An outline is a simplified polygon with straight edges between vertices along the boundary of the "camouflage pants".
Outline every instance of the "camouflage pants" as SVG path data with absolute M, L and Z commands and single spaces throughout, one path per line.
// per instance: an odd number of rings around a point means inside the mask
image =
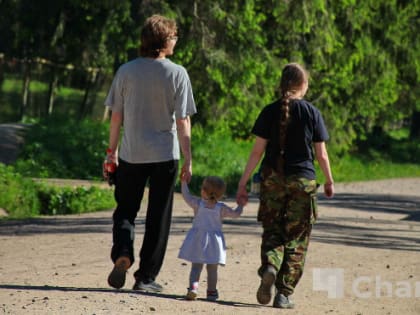
M 260 277 L 268 265 L 274 266 L 278 272 L 275 285 L 278 291 L 288 296 L 292 294 L 303 273 L 305 258 L 307 252 L 312 225 L 315 221 L 317 216 L 316 205 L 316 194 L 317 186 L 316 181 L 293 176 L 285 178 L 281 177 L 271 169 L 265 169 L 262 174 L 263 180 L 261 184 L 260 199 L 260 205 L 258 213 L 258 220 L 262 222 L 263 229 L 261 249 L 261 266 L 258 271 Z

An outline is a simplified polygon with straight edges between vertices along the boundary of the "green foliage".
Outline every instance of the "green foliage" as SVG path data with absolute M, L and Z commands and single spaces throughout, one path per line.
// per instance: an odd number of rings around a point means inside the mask
M 100 189 L 96 187 L 69 187 L 53 186 L 45 182 L 39 183 L 24 177 L 12 167 L 0 164 L 0 207 L 6 209 L 12 217 L 27 217 L 42 214 L 59 214 L 80 213 L 112 208 L 114 204 L 112 189 Z M 359 144 L 363 154 L 337 154 L 330 151 L 331 165 L 336 182 L 343 182 L 369 180 L 397 177 L 413 177 L 420 176 L 420 144 L 408 140 L 408 130 L 404 132 L 395 132 L 390 136 L 384 137 L 372 136 L 368 137 L 369 142 L 363 142 Z M 233 140 L 229 129 L 221 125 L 216 129 L 204 128 L 197 124 L 192 131 L 193 173 L 191 188 L 193 192 L 198 193 L 203 177 L 210 175 L 216 175 L 222 177 L 227 183 L 227 193 L 230 197 L 235 194 L 238 182 L 246 163 L 253 144 L 251 141 Z M 35 143 L 37 148 L 44 148 L 36 154 L 32 154 L 30 161 L 19 160 L 18 165 L 34 165 L 38 167 L 42 164 L 41 160 L 47 157 L 48 163 L 39 175 L 48 175 L 48 177 L 59 177 L 64 173 L 63 169 L 78 169 L 73 163 L 79 164 L 81 159 L 89 160 L 93 154 L 87 147 L 87 143 L 82 144 L 86 150 L 78 150 L 79 159 L 73 159 L 61 158 L 55 148 L 68 142 L 69 134 L 65 132 L 57 132 L 53 141 L 42 133 L 40 138 L 33 137 L 34 142 L 28 143 L 29 148 Z M 82 128 L 74 128 L 73 122 L 68 121 L 71 136 L 76 139 L 81 139 L 89 129 Z M 100 143 L 107 137 L 101 132 L 95 132 L 91 130 L 90 139 L 91 143 Z M 37 130 L 56 129 L 66 129 L 65 123 L 60 127 L 45 122 L 45 125 L 40 124 Z M 102 154 L 100 154 L 99 167 L 92 167 L 92 174 L 87 168 L 84 173 L 89 178 L 94 177 L 102 162 Z M 323 183 L 322 173 L 317 166 L 318 182 Z M 105 123 L 100 129 L 109 129 Z M 57 158 L 60 162 L 49 160 Z M 103 152 L 101 147 L 98 152 Z
M 89 187 L 79 186 L 81 187 L 58 186 L 46 183 L 39 183 L 29 178 L 25 178 L 12 167 L 0 163 L 0 208 L 5 209 L 8 213 L 8 218 L 23 218 L 32 217 L 40 215 L 67 214 L 90 212 L 100 210 L 111 209 L 115 204 L 112 190 L 99 188 L 94 186 Z
M 41 204 L 40 204 L 37 193 L 37 187 L 31 179 L 25 178 L 15 171 L 12 166 L 7 166 L 0 162 L 0 207 L 8 211 L 10 217 L 17 218 L 30 217 L 39 214 Z
M 140 26 L 150 14 L 158 13 L 177 19 L 180 38 L 172 59 L 185 66 L 190 76 L 199 111 L 194 121 L 205 127 L 217 128 L 221 125 L 227 125 L 233 138 L 247 139 L 253 122 L 261 108 L 276 98 L 275 90 L 279 81 L 280 70 L 286 62 L 297 61 L 303 63 L 311 73 L 310 89 L 307 98 L 321 109 L 331 134 L 331 145 L 342 154 L 355 149 L 355 144 L 366 137 L 377 124 L 386 127 L 411 118 L 413 112 L 420 111 L 420 78 L 419 1 L 375 0 L 357 1 L 351 0 L 281 1 L 267 0 L 211 1 L 207 0 L 141 1 L 126 0 L 118 1 L 43 1 L 39 3 L 18 0 L 0 2 L 0 12 L 9 12 L 0 22 L 0 32 L 3 36 L 0 51 L 11 57 L 30 58 L 36 56 L 44 57 L 60 63 L 71 63 L 78 67 L 97 67 L 110 74 L 122 63 L 136 56 Z M 17 107 L 21 100 L 9 104 Z M 6 105 L 10 101 L 4 97 Z
M 372 155 L 368 157 L 368 156 L 357 154 L 352 155 L 348 154 L 347 155 L 338 157 L 333 155 L 331 158 L 331 166 L 335 182 L 340 183 L 347 182 L 364 181 L 397 178 L 405 178 L 420 177 L 420 168 L 418 163 L 408 163 L 394 162 L 383 159 L 380 157 L 372 158 Z M 322 173 L 317 164 L 316 167 L 318 177 L 317 181 L 321 183 L 325 182 Z
M 40 214 L 50 215 L 63 214 L 74 214 L 94 211 L 108 209 L 112 208 L 115 204 L 112 191 L 98 188 L 94 186 L 88 187 L 81 186 L 77 187 L 66 187 L 47 185 L 44 184 L 40 186 L 38 193 L 41 205 L 41 209 Z
M 25 176 L 32 177 L 42 177 L 40 178 L 52 177 L 82 179 L 98 179 L 102 176 L 101 167 L 107 146 L 108 132 L 108 125 L 106 124 L 89 120 L 78 121 L 70 119 L 65 120 L 63 117 L 52 117 L 35 124 L 29 129 L 25 138 L 25 145 L 15 165 L 17 171 Z
M 420 164 L 420 142 L 411 140 L 408 136 L 408 131 L 404 129 L 397 132 L 386 134 L 381 128 L 373 129 L 373 132 L 367 136 L 366 140 L 360 141 L 358 144 L 358 153 L 362 154 L 368 158 L 375 160 L 395 162 L 398 163 L 409 163 Z
M 193 176 L 191 187 L 199 192 L 199 188 L 201 185 L 203 178 L 210 175 L 223 177 L 227 185 L 227 192 L 231 194 L 235 193 L 237 188 L 237 184 L 241 176 L 249 155 L 251 149 L 252 143 L 248 141 L 240 140 L 233 140 L 228 129 L 219 128 L 214 130 L 204 129 L 197 124 L 192 131 Z
M 130 11 L 131 7 L 130 1 L 47 1 L 35 2 L 23 0 L 15 1 L 0 2 L 0 12 L 8 12 L 2 16 L 3 23 L 0 22 L 0 30 L 2 34 L 6 34 L 4 38 L 4 45 L 0 49 L 7 54 L 16 57 L 44 57 L 56 62 L 69 63 L 85 67 L 101 67 L 112 70 L 115 59 L 127 59 L 127 51 L 132 48 L 136 38 L 135 26 L 132 22 Z
M 191 0 L 121 1 L 44 1 L 37 3 L 24 0 L 0 1 L 0 12 L 8 12 L 0 22 L 1 43 L 0 50 L 10 57 L 31 58 L 39 55 L 59 63 L 71 63 L 78 67 L 98 67 L 111 74 L 118 65 L 136 56 L 140 26 L 149 15 L 157 13 L 175 18 L 178 22 L 180 39 L 171 59 L 185 66 L 190 76 L 199 113 L 194 117 L 193 138 L 194 170 L 197 182 L 211 170 L 228 180 L 230 189 L 241 172 L 251 144 L 241 139 L 249 140 L 251 127 L 262 107 L 275 99 L 281 68 L 288 62 L 295 61 L 303 63 L 311 73 L 310 87 L 307 98 L 322 111 L 331 137 L 329 147 L 337 177 L 345 180 L 362 172 L 345 173 L 347 169 L 363 169 L 364 164 L 371 165 L 370 174 L 376 174 L 381 168 L 372 168 L 374 163 L 390 170 L 386 163 L 405 163 L 394 167 L 403 173 L 417 163 L 418 147 L 415 141 L 409 142 L 404 135 L 397 139 L 389 139 L 386 135 L 402 122 L 411 122 L 415 127 L 414 113 L 420 112 L 420 78 L 419 1 L 375 0 L 358 1 L 352 0 L 276 1 L 272 0 L 204 1 Z M 61 120 L 42 121 L 35 124 L 28 135 L 27 145 L 15 167 L 25 176 L 81 178 L 98 178 L 109 126 L 84 121 L 77 122 L 69 118 L 69 126 Z M 11 108 L 19 108 L 21 101 L 22 79 L 2 76 L 6 63 L 0 63 L 0 90 L 1 118 L 11 121 L 17 116 Z M 56 97 L 57 106 L 53 109 L 61 115 L 76 117 L 80 100 L 83 96 L 81 90 L 66 90 L 59 85 Z M 39 84 L 37 77 L 32 79 L 30 96 L 36 100 L 48 92 L 48 84 Z M 382 127 L 382 133 L 374 133 L 378 126 Z M 35 107 L 34 112 L 43 110 Z M 102 90 L 101 101 L 105 97 Z
M 0 123 L 5 123 L 19 121 L 19 112 L 20 108 L 16 105 L 21 103 L 22 80 L 12 77 L 6 76 L 3 82 L 2 89 L 2 93 L 0 93 L 0 103 L 5 104 L 12 104 L 15 106 L 0 106 Z M 78 113 L 81 101 L 82 101 L 84 92 L 80 89 L 65 87 L 64 85 L 57 88 L 55 99 L 55 106 L 54 115 L 59 116 L 72 117 L 72 119 L 78 117 Z M 45 104 L 48 96 L 48 83 L 33 79 L 31 82 L 31 101 L 34 106 L 29 107 L 22 122 L 34 121 L 34 117 L 38 117 L 37 113 L 42 112 L 44 110 L 41 105 Z
M 188 55 L 184 50 L 188 50 L 193 58 L 179 61 L 186 66 L 190 74 L 199 110 L 196 121 L 204 125 L 214 127 L 220 123 L 227 126 L 234 138 L 249 138 L 249 131 L 260 109 L 274 98 L 274 88 L 278 84 L 279 68 L 276 60 L 265 47 L 266 41 L 266 34 L 261 26 L 265 16 L 258 11 L 256 2 L 252 1 L 219 1 L 217 2 L 204 2 L 196 3 L 192 17 L 187 26 L 188 30 L 185 39 L 186 45 L 180 44 L 174 57 Z
M 374 130 L 368 135 L 366 139 L 358 142 L 358 151 L 345 154 L 330 154 L 331 166 L 334 176 L 335 181 L 340 182 L 362 181 L 379 179 L 413 177 L 420 177 L 420 143 L 410 140 L 407 128 L 401 128 L 395 131 L 386 133 L 380 128 L 374 128 Z M 317 173 L 322 180 L 322 174 L 317 165 Z

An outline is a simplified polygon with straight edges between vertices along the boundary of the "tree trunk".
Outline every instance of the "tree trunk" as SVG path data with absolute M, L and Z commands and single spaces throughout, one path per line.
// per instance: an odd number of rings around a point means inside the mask
M 419 139 L 420 137 L 420 111 L 415 111 L 417 110 L 413 111 L 412 116 L 410 130 L 410 138 L 413 139 Z
M 102 78 L 103 78 L 102 74 L 100 70 L 95 70 L 93 74 L 92 85 L 89 98 L 88 101 L 88 114 L 91 115 L 94 113 L 94 109 L 99 91 L 102 86 L 103 82 Z
M 28 104 L 28 100 L 30 91 L 31 71 L 31 60 L 25 60 L 24 65 L 24 74 L 23 83 L 22 100 L 20 112 L 20 120 L 22 121 L 24 118 L 26 114 Z
M 55 93 L 58 82 L 58 77 L 56 69 L 53 65 L 52 68 L 52 73 L 51 80 L 49 86 L 48 100 L 46 114 L 48 116 L 50 116 L 53 112 L 54 105 Z
M 0 53 L 0 94 L 2 91 L 2 87 L 4 80 L 4 54 Z
M 102 122 L 106 122 L 109 119 L 110 111 L 108 106 L 103 106 L 105 107 L 104 110 L 102 121 Z
M 81 119 L 85 118 L 90 111 L 90 101 L 92 89 L 97 80 L 98 76 L 98 70 L 93 70 L 88 72 L 87 76 L 87 80 L 84 97 L 81 104 L 79 111 L 79 119 Z

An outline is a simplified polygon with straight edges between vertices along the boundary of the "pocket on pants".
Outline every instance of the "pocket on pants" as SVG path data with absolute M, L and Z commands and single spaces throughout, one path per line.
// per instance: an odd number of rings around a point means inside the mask
M 258 211 L 257 220 L 263 223 L 263 226 L 268 226 L 270 225 L 284 215 L 285 205 L 285 200 L 286 193 L 284 181 L 272 168 L 264 167 L 262 171 L 262 180 L 260 186 L 260 197 L 259 195 L 260 202 Z
M 291 177 L 287 179 L 287 187 L 288 199 L 286 209 L 286 217 L 287 231 L 297 233 L 301 230 L 305 229 L 308 225 L 315 223 L 317 216 L 317 210 L 316 206 L 317 202 L 316 197 L 317 185 L 315 180 L 306 179 L 304 178 Z
M 317 200 L 317 198 L 316 193 L 312 193 L 314 194 L 311 194 L 311 214 L 310 223 L 312 224 L 316 223 L 316 222 L 318 218 Z

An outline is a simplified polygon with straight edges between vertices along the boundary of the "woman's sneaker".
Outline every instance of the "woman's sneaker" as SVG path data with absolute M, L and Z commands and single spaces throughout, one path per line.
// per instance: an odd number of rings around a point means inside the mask
M 275 268 L 272 266 L 268 266 L 267 268 L 262 275 L 262 277 L 260 285 L 257 292 L 257 301 L 261 304 L 267 304 L 271 301 L 272 295 L 272 289 L 275 282 L 277 273 Z
M 277 293 L 274 299 L 273 306 L 273 307 L 278 308 L 289 309 L 294 308 L 295 305 L 291 299 L 283 294 L 279 293 Z
M 219 298 L 218 291 L 219 290 L 207 290 L 207 300 L 210 301 L 215 301 Z

